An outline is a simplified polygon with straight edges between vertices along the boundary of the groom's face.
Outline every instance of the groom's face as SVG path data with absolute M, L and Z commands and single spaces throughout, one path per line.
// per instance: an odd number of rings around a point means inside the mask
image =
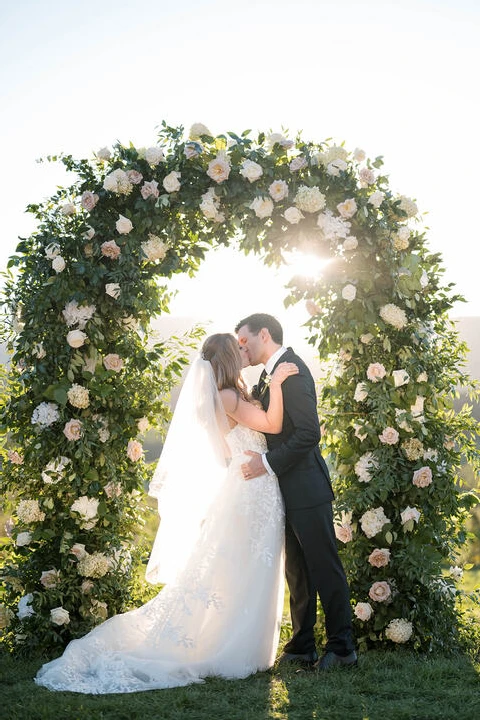
M 256 334 L 256 335 L 252 333 L 247 325 L 240 327 L 237 335 L 239 344 L 246 354 L 250 365 L 254 366 L 263 362 L 264 344 L 262 341 L 262 331 Z

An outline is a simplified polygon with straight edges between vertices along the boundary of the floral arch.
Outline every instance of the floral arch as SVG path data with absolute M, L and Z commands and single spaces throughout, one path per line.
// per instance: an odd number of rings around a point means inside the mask
M 149 424 L 165 427 L 169 417 L 168 395 L 186 362 L 185 344 L 199 340 L 195 332 L 182 342 L 149 343 L 149 318 L 168 309 L 169 292 L 158 280 L 180 272 L 193 274 L 210 246 L 236 241 L 242 251 L 260 253 L 267 264 L 280 263 L 285 252 L 293 249 L 330 258 L 327 273 L 313 279 L 293 278 L 286 303 L 307 301 L 309 339 L 329 368 L 320 386 L 319 409 L 324 426 L 323 451 L 331 466 L 337 497 L 337 533 L 350 583 L 359 647 L 406 645 L 424 649 L 453 647 L 458 639 L 456 556 L 465 539 L 463 521 L 476 498 L 459 490 L 458 470 L 463 459 L 479 464 L 475 446 L 476 426 L 467 408 L 455 415 L 452 397 L 457 386 L 476 389 L 461 367 L 466 353 L 446 315 L 458 297 L 441 284 L 440 256 L 429 252 L 415 202 L 390 190 L 380 157 L 370 161 L 362 151 L 275 134 L 228 133 L 213 138 L 205 126 L 194 125 L 189 137 L 163 123 L 157 145 L 144 149 L 121 145 L 98 151 L 92 160 L 59 159 L 77 178 L 45 202 L 28 208 L 38 219 L 38 231 L 20 243 L 8 266 L 5 302 L 11 313 L 10 343 L 13 355 L 3 410 L 5 434 L 3 486 L 13 505 L 5 550 L 3 623 L 5 640 L 13 649 L 57 648 L 105 618 L 141 601 L 135 574 L 141 555 L 136 546 L 140 496 L 148 478 L 141 440 Z

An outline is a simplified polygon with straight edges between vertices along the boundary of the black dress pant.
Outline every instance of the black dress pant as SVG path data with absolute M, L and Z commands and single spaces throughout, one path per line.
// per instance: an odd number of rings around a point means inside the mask
M 337 550 L 337 543 L 334 530 L 332 506 L 330 502 L 315 507 L 300 509 L 287 509 L 286 524 L 286 577 L 290 593 L 290 606 L 293 629 L 293 636 L 285 647 L 285 652 L 298 653 L 307 653 L 315 650 L 314 629 L 316 615 L 317 593 L 320 598 L 325 617 L 325 626 L 327 638 L 326 650 L 342 655 L 348 655 L 354 648 L 352 625 L 352 617 L 347 580 Z

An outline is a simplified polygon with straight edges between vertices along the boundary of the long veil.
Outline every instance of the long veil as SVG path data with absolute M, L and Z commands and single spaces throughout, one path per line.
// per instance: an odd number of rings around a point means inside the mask
M 225 438 L 229 430 L 228 421 L 218 391 L 211 363 L 199 357 L 192 364 L 181 390 L 162 452 L 149 487 L 149 495 L 157 498 L 160 523 L 146 571 L 146 580 L 151 583 L 169 583 L 183 566 L 195 544 L 208 508 L 217 494 L 225 477 L 229 459 L 229 453 Z

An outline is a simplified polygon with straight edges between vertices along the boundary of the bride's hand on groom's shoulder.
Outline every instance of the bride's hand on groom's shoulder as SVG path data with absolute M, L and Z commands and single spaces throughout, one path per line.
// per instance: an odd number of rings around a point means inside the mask
M 272 375 L 271 379 L 271 383 L 275 383 L 282 384 L 289 376 L 294 375 L 299 373 L 298 366 L 293 363 L 287 362 L 281 362 L 275 369 Z

